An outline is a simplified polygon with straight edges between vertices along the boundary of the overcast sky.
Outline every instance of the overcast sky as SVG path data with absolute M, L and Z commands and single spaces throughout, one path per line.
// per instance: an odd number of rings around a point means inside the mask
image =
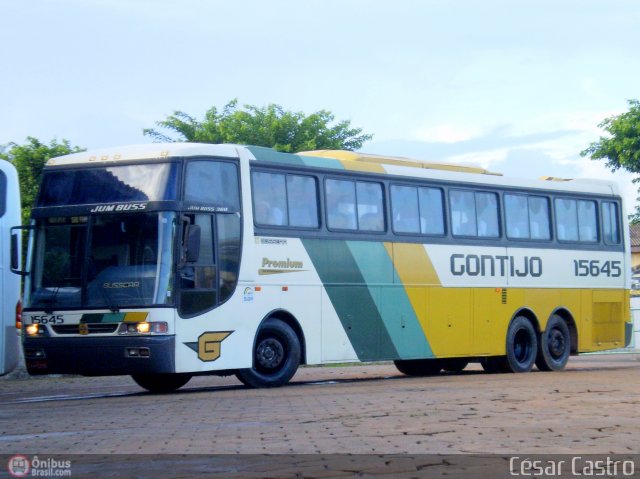
M 0 143 L 23 142 L 28 135 L 44 141 L 68 139 L 72 144 L 92 148 L 151 142 L 141 131 L 178 109 L 200 118 L 211 105 L 221 107 L 231 99 L 260 106 L 272 103 L 307 114 L 325 108 L 375 136 L 362 149 L 367 152 L 478 164 L 510 175 L 615 178 L 634 201 L 635 187 L 626 173 L 609 174 L 602 163 L 579 158 L 579 152 L 600 136 L 597 124 L 606 117 L 627 110 L 627 99 L 640 98 L 640 3 L 636 0 L 487 0 L 483 1 L 407 0 L 208 0 L 0 0 Z

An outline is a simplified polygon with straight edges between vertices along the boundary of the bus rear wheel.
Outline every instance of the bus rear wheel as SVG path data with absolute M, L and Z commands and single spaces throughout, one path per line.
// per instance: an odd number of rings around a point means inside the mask
M 402 373 L 409 376 L 426 376 L 438 374 L 441 371 L 443 366 L 441 360 L 435 359 L 416 359 L 412 360 L 394 360 L 394 363 L 397 369 Z
M 527 372 L 531 370 L 537 357 L 538 343 L 536 331 L 530 321 L 525 316 L 517 316 L 511 323 L 507 331 L 506 344 L 506 356 L 502 356 L 486 357 L 481 360 L 481 364 L 484 370 L 488 373 L 516 373 Z
M 535 361 L 537 353 L 537 334 L 531 322 L 525 316 L 518 316 L 510 324 L 507 332 L 505 366 L 506 371 L 515 373 L 526 372 L 531 370 Z
M 166 393 L 173 392 L 186 384 L 193 377 L 189 374 L 174 373 L 176 374 L 140 374 L 132 375 L 132 379 L 140 386 L 150 392 L 155 393 Z
M 253 355 L 253 367 L 249 369 L 241 369 L 236 372 L 236 377 L 245 385 L 252 388 L 267 387 L 277 387 L 285 384 L 293 377 L 300 363 L 301 355 L 301 348 L 299 339 L 291 327 L 284 322 L 276 318 L 268 318 L 261 326 L 256 339 Z
M 550 318 L 545 329 L 540 336 L 538 344 L 538 351 L 536 361 L 536 366 L 542 371 L 555 371 L 563 369 L 567 363 L 570 353 L 570 348 L 571 342 L 569 329 L 565 321 L 559 316 L 554 314 Z

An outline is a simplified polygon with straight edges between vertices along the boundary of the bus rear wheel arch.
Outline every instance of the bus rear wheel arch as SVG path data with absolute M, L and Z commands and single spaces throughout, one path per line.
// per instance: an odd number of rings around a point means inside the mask
M 236 372 L 236 377 L 245 385 L 252 388 L 281 386 L 287 383 L 294 375 L 301 361 L 301 343 L 293 328 L 283 321 L 275 317 L 270 317 L 263 322 L 258 331 L 253 350 L 253 368 L 241 369 Z
M 554 371 L 561 370 L 566 366 L 572 347 L 572 340 L 569 328 L 564 319 L 559 314 L 553 314 L 550 318 L 544 331 L 542 331 L 539 338 L 537 355 L 535 363 L 538 368 L 542 371 Z

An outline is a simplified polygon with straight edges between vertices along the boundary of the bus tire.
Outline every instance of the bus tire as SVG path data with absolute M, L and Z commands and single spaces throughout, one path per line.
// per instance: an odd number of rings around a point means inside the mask
M 435 359 L 415 359 L 413 360 L 394 360 L 394 363 L 397 369 L 402 373 L 409 376 L 427 376 L 439 374 L 443 366 L 441 360 Z
M 268 318 L 261 326 L 257 336 L 253 353 L 253 367 L 248 369 L 241 369 L 236 372 L 236 377 L 245 385 L 252 388 L 269 387 L 275 387 L 284 385 L 293 377 L 300 363 L 301 355 L 301 347 L 299 339 L 293 329 L 284 322 L 276 318 Z
M 511 323 L 507 331 L 506 346 L 505 368 L 507 372 L 521 373 L 530 371 L 534 364 L 537 354 L 537 334 L 531 322 L 525 316 L 517 316 Z
M 152 393 L 168 393 L 173 392 L 185 385 L 193 377 L 189 374 L 175 373 L 173 374 L 140 374 L 132 375 L 132 379 L 141 387 Z
M 565 321 L 559 316 L 554 314 L 550 317 L 545 330 L 541 334 L 538 343 L 538 350 L 535 365 L 542 371 L 553 371 L 562 370 L 566 365 L 570 355 L 571 341 L 569 329 Z
M 442 369 L 447 372 L 460 372 L 464 370 L 469 363 L 468 359 L 462 358 L 451 358 L 442 360 Z

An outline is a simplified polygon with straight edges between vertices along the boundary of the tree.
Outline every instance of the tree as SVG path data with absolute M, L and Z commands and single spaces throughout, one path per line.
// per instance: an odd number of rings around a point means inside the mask
M 236 98 L 225 105 L 220 114 L 215 106 L 206 112 L 203 122 L 181 111 L 176 111 L 164 120 L 156 122 L 157 126 L 178 134 L 177 138 L 171 137 L 155 129 L 144 129 L 144 134 L 151 137 L 156 141 L 180 141 L 210 143 L 232 143 L 271 147 L 279 151 L 292 153 L 306 150 L 325 149 L 339 149 L 354 150 L 360 148 L 364 142 L 372 138 L 372 134 L 364 134 L 360 128 L 352 128 L 348 120 L 333 124 L 335 116 L 327 110 L 321 110 L 307 116 L 301 112 L 285 111 L 281 106 L 273 104 L 263 107 L 248 105 L 238 108 L 238 103 Z
M 27 137 L 27 144 L 21 145 L 12 142 L 2 148 L 0 152 L 0 159 L 11 162 L 16 168 L 18 172 L 21 192 L 22 212 L 23 225 L 28 223 L 31 209 L 35 201 L 42 175 L 42 171 L 46 162 L 51 158 L 85 150 L 76 146 L 71 147 L 68 141 L 64 140 L 60 143 L 54 139 L 47 145 L 32 137 Z
M 614 171 L 621 168 L 633 173 L 640 173 L 640 100 L 629 100 L 629 111 L 607 118 L 598 125 L 607 132 L 609 136 L 601 136 L 598 141 L 591 143 L 589 147 L 581 152 L 581 156 L 591 156 L 592 159 L 605 160 L 607 167 Z M 636 205 L 636 213 L 630 217 L 631 223 L 640 223 L 640 205 Z M 639 182 L 640 178 L 635 178 L 633 182 Z
M 610 136 L 601 138 L 596 142 L 591 143 L 589 147 L 581 152 L 581 156 L 589 156 L 593 159 L 603 159 L 607 161 L 607 166 L 614 171 L 623 168 L 634 173 L 640 173 L 640 100 L 629 100 L 630 110 L 617 116 L 612 116 L 601 122 L 598 126 L 606 131 Z

